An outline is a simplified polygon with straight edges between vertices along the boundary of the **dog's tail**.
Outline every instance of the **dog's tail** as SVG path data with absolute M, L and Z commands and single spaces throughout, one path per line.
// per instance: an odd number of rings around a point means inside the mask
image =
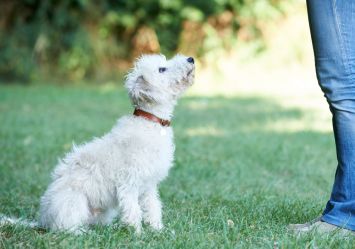
M 0 214 L 0 226 L 9 225 L 17 225 L 32 228 L 38 228 L 39 226 L 37 222 L 33 221 L 25 220 L 27 219 L 17 218 L 11 217 Z

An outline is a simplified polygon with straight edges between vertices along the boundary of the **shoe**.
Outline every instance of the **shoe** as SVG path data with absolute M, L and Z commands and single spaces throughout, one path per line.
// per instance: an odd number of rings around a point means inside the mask
M 354 235 L 355 235 L 355 231 L 348 230 L 348 229 L 330 224 L 321 220 L 322 217 L 317 217 L 317 218 L 309 222 L 302 224 L 291 224 L 288 226 L 288 230 L 298 235 L 307 233 L 312 232 L 314 232 L 320 234 L 326 234 L 335 233 L 343 236 Z

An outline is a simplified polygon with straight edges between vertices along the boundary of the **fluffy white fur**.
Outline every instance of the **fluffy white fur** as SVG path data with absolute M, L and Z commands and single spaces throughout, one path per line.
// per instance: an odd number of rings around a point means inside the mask
M 158 185 L 168 174 L 173 162 L 174 154 L 173 132 L 171 127 L 165 127 L 144 118 L 131 115 L 127 115 L 119 119 L 117 123 L 109 133 L 88 143 L 73 148 L 58 164 L 52 174 L 52 181 L 45 193 L 41 198 L 39 226 L 55 231 L 60 230 L 78 231 L 92 224 L 110 224 L 118 214 L 124 224 L 134 227 L 137 232 L 141 231 L 142 220 L 154 229 L 159 230 L 163 228 L 162 217 L 162 205 L 159 198 Z M 177 100 L 186 89 L 193 83 L 194 73 L 194 64 L 187 61 L 187 57 L 180 55 L 168 60 L 162 55 L 144 55 L 136 61 L 133 69 L 127 76 L 125 84 L 134 107 L 147 111 L 163 119 L 171 119 Z

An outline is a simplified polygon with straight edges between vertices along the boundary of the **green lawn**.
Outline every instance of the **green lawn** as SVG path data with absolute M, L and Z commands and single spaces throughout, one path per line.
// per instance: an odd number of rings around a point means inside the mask
M 238 96 L 202 96 L 190 94 L 183 98 L 177 107 L 173 124 L 176 142 L 176 160 L 168 178 L 161 184 L 160 191 L 164 206 L 164 217 L 165 229 L 160 233 L 155 233 L 146 228 L 141 236 L 137 237 L 129 228 L 94 227 L 92 233 L 81 236 L 75 236 L 62 233 L 51 233 L 19 227 L 7 226 L 0 228 L 0 248 L 194 248 L 354 248 L 354 239 L 346 240 L 335 235 L 321 237 L 310 234 L 299 238 L 287 232 L 286 224 L 304 222 L 320 214 L 328 197 L 336 165 L 333 138 L 330 131 L 320 131 L 312 128 L 312 122 L 318 118 L 317 113 L 300 108 L 283 106 L 276 98 L 244 95 Z M 69 150 L 73 142 L 80 143 L 102 135 L 112 127 L 118 117 L 133 111 L 123 88 L 108 86 L 30 86 L 0 86 L 0 213 L 31 219 L 35 219 L 38 214 L 39 199 L 50 180 L 50 173 L 59 157 Z M 289 130 L 280 128 L 294 122 L 302 123 L 302 129 Z

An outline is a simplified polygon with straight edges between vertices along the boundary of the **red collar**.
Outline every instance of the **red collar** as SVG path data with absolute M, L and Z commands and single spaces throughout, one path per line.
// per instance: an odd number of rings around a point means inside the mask
M 138 116 L 140 116 L 151 121 L 158 123 L 163 126 L 170 126 L 170 122 L 171 123 L 169 120 L 165 120 L 158 117 L 148 112 L 144 111 L 140 109 L 135 109 L 133 115 Z

